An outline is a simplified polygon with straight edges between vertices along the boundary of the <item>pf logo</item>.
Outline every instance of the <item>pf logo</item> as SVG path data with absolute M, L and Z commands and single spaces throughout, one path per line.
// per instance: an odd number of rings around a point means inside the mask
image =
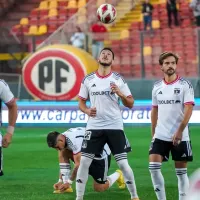
M 67 49 L 66 45 L 59 45 L 60 48 L 56 48 L 53 46 L 48 47 L 33 54 L 25 63 L 23 67 L 23 78 L 25 87 L 29 91 L 31 95 L 38 99 L 45 100 L 67 100 L 74 99 L 78 94 L 83 77 L 86 75 L 88 66 L 81 59 L 81 55 L 78 57 L 76 52 L 70 50 L 80 51 L 75 48 L 71 48 Z

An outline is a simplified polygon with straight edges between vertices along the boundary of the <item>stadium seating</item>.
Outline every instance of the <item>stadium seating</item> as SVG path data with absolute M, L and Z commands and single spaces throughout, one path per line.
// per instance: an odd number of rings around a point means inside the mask
M 176 52 L 181 58 L 180 62 L 181 68 L 179 69 L 180 73 L 189 76 L 195 75 L 197 71 L 196 45 L 197 41 L 195 31 L 195 27 L 193 23 L 194 19 L 193 14 L 189 6 L 189 1 L 180 1 L 178 8 L 179 10 L 180 26 L 169 29 L 167 21 L 166 0 L 150 0 L 154 7 L 152 24 L 154 31 L 153 37 L 148 34 L 144 34 L 144 46 L 142 50 L 141 48 L 140 31 L 144 29 L 143 20 L 143 16 L 141 12 L 142 8 L 140 4 L 136 5 L 134 9 L 125 12 L 121 12 L 123 8 L 129 6 L 128 1 L 121 0 L 119 4 L 116 7 L 119 14 L 114 26 L 108 26 L 109 36 L 105 41 L 105 46 L 111 46 L 115 53 L 115 57 L 114 69 L 127 77 L 141 77 L 141 50 L 144 54 L 145 73 L 147 77 L 156 77 L 161 75 L 158 63 L 158 56 L 163 51 L 170 50 Z M 21 19 L 18 25 L 14 26 L 12 30 L 18 34 L 42 36 L 40 35 L 48 35 L 54 32 L 57 28 L 68 20 L 74 13 L 78 12 L 79 16 L 76 23 L 81 24 L 86 23 L 90 15 L 88 15 L 90 8 L 85 9 L 84 7 L 88 0 L 41 0 L 37 7 L 30 11 L 29 16 Z M 97 0 L 96 3 L 95 8 L 107 1 L 104 0 Z M 122 16 L 120 19 L 119 15 Z
M 27 32 L 20 32 L 24 30 L 24 26 L 28 26 L 28 28 L 32 30 L 32 26 L 37 26 L 37 30 L 39 31 L 39 27 L 43 25 L 47 28 L 47 31 L 35 32 L 31 32 L 31 35 L 35 33 L 37 35 L 45 34 L 49 34 L 56 30 L 59 26 L 66 22 L 72 15 L 78 11 L 78 9 L 82 8 L 86 5 L 87 1 L 88 0 L 51 0 L 47 1 L 45 0 L 41 0 L 37 8 L 35 8 L 31 10 L 29 16 L 21 19 L 18 25 L 21 25 L 19 26 L 13 26 L 12 31 L 18 35 L 23 34 L 27 35 Z M 78 20 L 78 23 L 83 23 L 81 22 L 87 21 L 87 12 L 84 12 L 83 16 Z
M 154 35 L 144 34 L 144 49 L 143 47 L 145 69 L 145 73 L 147 77 L 159 77 L 161 74 L 158 63 L 158 57 L 160 53 L 167 50 L 176 52 L 180 57 L 180 67 L 179 71 L 180 75 L 193 76 L 197 76 L 197 52 L 196 48 L 197 44 L 197 40 L 195 32 L 195 27 L 193 24 L 194 19 L 192 11 L 189 7 L 189 2 L 185 1 L 180 3 L 179 7 L 179 12 L 180 26 L 169 29 L 167 22 L 166 1 L 162 0 L 151 0 L 154 7 L 153 14 L 153 19 L 152 23 L 154 31 Z M 111 46 L 115 52 L 116 56 L 115 66 L 114 69 L 127 77 L 141 77 L 141 68 L 137 66 L 141 64 L 141 59 L 140 54 L 141 50 L 140 45 L 140 31 L 143 30 L 143 17 L 141 11 L 141 5 L 137 5 L 134 9 L 129 12 L 125 14 L 125 16 L 117 21 L 114 26 L 109 27 L 108 29 L 110 33 L 114 33 L 120 31 L 120 37 L 116 38 L 111 42 Z M 116 50 L 120 48 L 120 51 Z

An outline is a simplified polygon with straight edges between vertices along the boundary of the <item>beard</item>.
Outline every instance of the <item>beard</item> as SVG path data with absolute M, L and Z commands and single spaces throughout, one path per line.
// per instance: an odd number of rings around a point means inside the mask
M 99 61 L 99 64 L 105 67 L 109 67 L 112 63 L 113 62 L 107 63 Z
M 171 76 L 176 73 L 176 72 L 177 71 L 172 68 L 171 68 L 164 72 L 166 75 Z

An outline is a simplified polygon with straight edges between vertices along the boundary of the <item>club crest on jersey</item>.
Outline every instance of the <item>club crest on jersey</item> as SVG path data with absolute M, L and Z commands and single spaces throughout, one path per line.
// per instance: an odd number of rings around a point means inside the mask
M 178 95 L 179 93 L 180 95 L 180 89 L 178 88 L 174 88 L 174 94 Z

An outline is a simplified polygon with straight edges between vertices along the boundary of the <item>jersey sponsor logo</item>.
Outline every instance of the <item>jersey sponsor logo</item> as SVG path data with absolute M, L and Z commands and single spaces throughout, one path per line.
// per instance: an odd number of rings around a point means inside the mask
M 162 91 L 161 91 L 157 94 L 162 94 Z
M 179 100 L 158 100 L 158 104 L 179 104 L 182 102 Z
M 180 94 L 180 89 L 178 88 L 174 88 L 174 94 L 176 95 Z
M 96 87 L 96 84 L 94 84 L 90 87 Z
M 99 91 L 95 92 L 91 92 L 91 94 L 92 96 L 97 95 L 109 95 L 113 92 L 107 91 Z

